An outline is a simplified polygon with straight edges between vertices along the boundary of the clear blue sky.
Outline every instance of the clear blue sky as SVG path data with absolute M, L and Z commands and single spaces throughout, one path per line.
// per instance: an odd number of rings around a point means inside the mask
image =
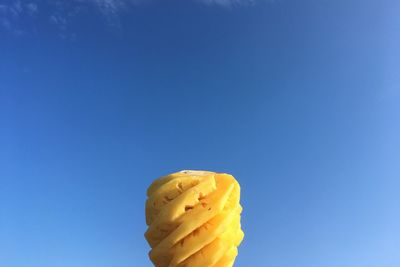
M 232 173 L 242 185 L 243 227 L 246 235 L 235 266 L 243 267 L 400 267 L 400 2 L 396 0 L 285 0 L 248 2 L 237 0 L 131 1 L 127 0 L 35 1 L 0 1 L 0 267 L 134 267 L 151 266 L 147 256 L 149 248 L 143 236 L 146 227 L 144 217 L 145 189 L 156 177 L 183 169 L 202 169 Z

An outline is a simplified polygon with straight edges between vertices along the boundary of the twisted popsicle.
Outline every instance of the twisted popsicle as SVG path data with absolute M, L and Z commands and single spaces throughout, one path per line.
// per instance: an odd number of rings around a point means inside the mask
M 240 186 L 233 176 L 228 174 L 203 171 L 181 171 L 160 178 L 153 182 L 147 191 L 146 212 L 146 222 L 149 227 L 145 234 L 146 238 L 152 249 L 149 254 L 151 260 L 156 267 L 227 267 L 232 266 L 237 255 L 237 248 L 244 237 L 240 223 L 240 216 L 242 208 L 239 202 L 240 198 Z

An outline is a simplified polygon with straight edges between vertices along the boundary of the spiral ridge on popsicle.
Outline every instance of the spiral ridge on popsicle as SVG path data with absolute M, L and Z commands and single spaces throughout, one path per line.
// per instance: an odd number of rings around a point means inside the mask
M 153 182 L 147 191 L 146 212 L 146 223 L 148 227 L 145 237 L 152 249 L 148 254 L 155 267 L 228 267 L 233 265 L 238 252 L 237 248 L 245 235 L 241 229 L 240 219 L 242 208 L 240 204 L 240 186 L 233 176 L 223 173 L 217 173 L 205 171 L 181 171 L 160 178 Z

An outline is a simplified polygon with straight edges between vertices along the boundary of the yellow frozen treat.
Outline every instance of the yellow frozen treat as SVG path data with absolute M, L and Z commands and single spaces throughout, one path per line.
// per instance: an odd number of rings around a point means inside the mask
M 189 170 L 175 173 L 162 177 L 153 182 L 147 191 L 146 212 L 146 222 L 148 226 L 145 236 L 152 249 L 149 254 L 151 260 L 156 267 L 232 267 L 237 254 L 237 248 L 244 237 L 240 223 L 240 216 L 242 208 L 239 202 L 240 198 L 240 186 L 232 175 L 205 171 L 195 171 Z

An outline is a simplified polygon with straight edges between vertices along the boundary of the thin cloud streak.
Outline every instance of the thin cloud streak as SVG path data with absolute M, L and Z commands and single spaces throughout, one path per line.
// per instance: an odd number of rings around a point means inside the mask
M 91 12 L 98 12 L 105 19 L 105 24 L 114 28 L 121 28 L 121 23 L 120 18 L 121 12 L 127 12 L 132 8 L 139 5 L 153 2 L 155 3 L 162 0 L 81 0 L 61 1 L 47 0 L 43 1 L 37 0 L 32 0 L 27 2 L 19 0 L 10 0 L 0 4 L 0 31 L 2 30 L 17 35 L 21 35 L 25 33 L 35 32 L 38 15 L 44 16 L 50 25 L 52 25 L 61 32 L 64 37 L 68 29 L 68 23 L 72 17 L 79 15 L 84 10 Z M 228 8 L 253 5 L 257 0 L 192 0 L 192 1 L 209 6 L 219 6 L 223 8 Z M 271 0 L 258 0 L 259 1 L 273 1 Z

